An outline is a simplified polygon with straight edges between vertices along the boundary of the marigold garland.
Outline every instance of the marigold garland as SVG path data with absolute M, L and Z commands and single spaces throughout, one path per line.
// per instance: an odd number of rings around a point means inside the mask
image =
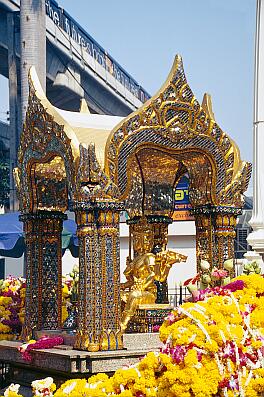
M 264 392 L 264 279 L 260 275 L 254 274 L 240 276 L 227 286 L 203 290 L 196 298 L 196 302 L 188 302 L 173 311 L 167 318 L 160 329 L 160 338 L 165 343 L 160 352 L 150 352 L 140 362 L 135 365 L 117 370 L 113 376 L 109 377 L 105 374 L 98 374 L 88 379 L 75 379 L 67 381 L 55 392 L 49 388 L 49 396 L 60 397 L 167 397 L 262 397 Z M 39 391 L 35 389 L 35 396 L 41 395 Z M 17 397 L 17 394 L 11 394 L 6 397 Z
M 69 381 L 62 385 L 54 395 L 56 397 L 72 397 L 77 395 L 106 397 L 110 396 L 163 397 L 202 397 L 223 396 L 258 397 L 264 393 L 264 362 L 263 358 L 264 348 L 264 280 L 260 275 L 240 276 L 227 286 L 201 291 L 200 295 L 196 297 L 196 302 L 187 302 L 171 313 L 160 328 L 160 338 L 165 343 L 160 353 L 150 353 L 137 364 L 131 367 L 120 369 L 110 379 L 104 374 L 99 374 L 87 381 L 83 380 L 78 384 L 75 380 Z
M 19 334 L 20 334 L 23 322 L 24 322 L 24 311 L 25 289 L 25 279 L 21 278 L 22 277 L 17 278 L 10 276 L 4 280 L 0 280 L 0 340 L 4 339 L 11 340 L 16 339 Z

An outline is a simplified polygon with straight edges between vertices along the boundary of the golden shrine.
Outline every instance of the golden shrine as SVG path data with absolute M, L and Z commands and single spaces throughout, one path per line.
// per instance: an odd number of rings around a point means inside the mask
M 202 105 L 198 102 L 187 83 L 181 58 L 177 56 L 167 80 L 159 92 L 138 110 L 122 120 L 99 128 L 86 124 L 71 122 L 64 111 L 54 108 L 47 99 L 39 83 L 34 68 L 30 73 L 30 93 L 25 125 L 21 137 L 18 168 L 14 171 L 19 195 L 27 249 L 26 262 L 27 275 L 26 308 L 24 336 L 31 335 L 33 330 L 61 330 L 61 232 L 66 210 L 75 211 L 79 244 L 79 264 L 80 268 L 78 314 L 78 326 L 75 347 L 82 350 L 113 350 L 122 348 L 122 335 L 130 318 L 143 303 L 155 304 L 154 280 L 162 284 L 166 281 L 166 262 L 162 273 L 160 267 L 166 251 L 168 226 L 172 221 L 174 206 L 173 192 L 178 181 L 187 172 L 190 179 L 190 199 L 196 226 L 197 268 L 202 258 L 221 267 L 225 259 L 234 257 L 234 243 L 236 219 L 243 205 L 243 193 L 247 188 L 251 172 L 251 164 L 241 161 L 238 147 L 221 129 L 214 119 L 209 96 L 205 95 Z M 129 256 L 126 270 L 128 282 L 132 280 L 132 276 L 145 282 L 126 295 L 123 301 L 130 302 L 121 316 L 121 295 L 125 295 L 125 287 L 120 286 L 119 214 L 121 210 L 126 210 L 129 216 L 130 237 Z M 111 116 L 87 115 L 87 120 L 93 116 L 107 118 Z M 185 260 L 174 257 L 174 262 Z

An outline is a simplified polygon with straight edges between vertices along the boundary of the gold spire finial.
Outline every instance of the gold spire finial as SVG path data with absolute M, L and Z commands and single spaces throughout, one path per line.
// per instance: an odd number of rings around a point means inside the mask
M 215 120 L 215 118 L 212 107 L 212 99 L 210 94 L 206 93 L 205 92 L 202 103 L 202 107 L 206 113 L 209 118 Z

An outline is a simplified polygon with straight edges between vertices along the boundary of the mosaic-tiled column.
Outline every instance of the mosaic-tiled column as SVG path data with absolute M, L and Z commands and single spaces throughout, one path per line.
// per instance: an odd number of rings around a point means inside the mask
M 209 262 L 212 267 L 213 255 L 213 234 L 212 215 L 211 208 L 207 207 L 195 207 L 191 211 L 195 218 L 196 232 L 196 246 L 197 268 L 197 274 L 200 270 L 200 266 L 201 260 L 205 260 Z
M 24 228 L 26 248 L 26 287 L 25 310 L 25 322 L 22 334 L 23 338 L 30 337 L 34 330 L 58 330 L 61 326 L 62 274 L 62 245 L 61 236 L 63 225 L 63 220 L 67 218 L 63 213 L 48 211 L 40 211 L 36 213 L 24 214 L 20 216 L 20 220 L 24 222 Z
M 121 316 L 120 278 L 120 247 L 119 224 L 119 208 L 116 204 L 115 208 L 107 210 L 101 209 L 98 213 L 98 237 L 100 250 L 99 251 L 99 262 L 101 270 L 102 284 L 101 297 L 102 295 L 102 329 L 106 331 L 103 335 L 102 341 L 103 343 L 102 350 L 114 350 L 122 348 L 121 340 L 115 337 L 115 336 L 119 329 Z M 111 331 L 110 335 L 107 334 Z
M 235 229 L 236 225 L 236 221 L 237 215 L 241 214 L 241 209 L 229 207 L 216 207 L 214 210 L 214 217 L 213 221 L 214 231 L 214 239 L 213 260 L 214 264 L 222 268 L 225 260 L 229 259 L 234 258 L 234 243 L 236 235 Z
M 113 203 L 97 203 L 93 205 L 88 204 L 86 205 L 76 206 L 76 212 L 77 232 L 79 240 L 79 289 L 78 316 L 78 327 L 76 339 L 75 348 L 83 350 L 93 351 L 104 350 L 116 350 L 122 348 L 122 341 L 119 335 L 119 327 L 121 311 L 120 290 L 120 264 L 119 217 L 120 205 Z

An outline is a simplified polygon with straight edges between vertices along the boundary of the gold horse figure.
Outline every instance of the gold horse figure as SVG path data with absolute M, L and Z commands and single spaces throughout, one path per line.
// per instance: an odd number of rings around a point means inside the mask
M 134 315 L 139 304 L 155 304 L 157 296 L 157 288 L 155 284 L 155 281 L 163 282 L 167 280 L 168 275 L 171 268 L 174 263 L 184 262 L 188 259 L 186 256 L 170 250 L 162 251 L 156 254 L 148 253 L 138 256 L 132 262 L 127 262 L 127 266 L 124 272 L 128 282 L 121 284 L 121 298 L 125 303 L 125 307 L 122 315 L 120 327 L 122 333 L 125 331 L 130 320 Z
M 163 282 L 167 281 L 168 276 L 171 268 L 173 264 L 182 262 L 186 262 L 187 258 L 187 256 L 170 250 L 164 250 L 155 254 L 155 266 L 154 270 L 155 274 L 155 281 Z

